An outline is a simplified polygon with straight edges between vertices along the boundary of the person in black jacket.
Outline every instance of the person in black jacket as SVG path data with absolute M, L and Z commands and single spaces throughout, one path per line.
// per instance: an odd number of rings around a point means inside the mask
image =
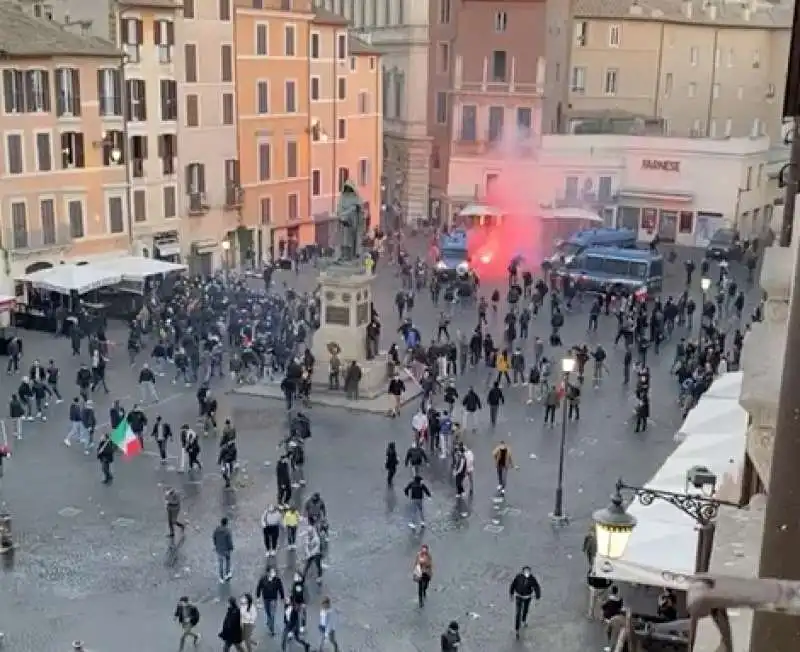
M 156 377 L 154 373 L 150 368 L 145 362 L 139 374 L 138 382 L 140 389 L 141 399 L 143 403 L 146 403 L 149 398 L 156 404 L 159 400 L 158 394 L 156 390 Z
M 9 415 L 15 425 L 15 435 L 17 439 L 22 439 L 23 431 L 23 424 L 25 412 L 23 405 L 16 394 L 12 394 L 9 405 Z
M 70 428 L 64 440 L 64 444 L 67 446 L 71 446 L 72 440 L 82 438 L 82 432 L 81 428 L 82 424 L 82 414 L 80 400 L 77 396 L 70 405 L 69 410 L 69 416 Z
M 477 419 L 476 414 L 482 407 L 482 405 L 479 397 L 472 386 L 470 386 L 462 401 L 462 404 L 464 409 L 462 426 L 465 431 L 469 429 L 473 431 L 477 431 Z
M 419 475 L 415 475 L 405 488 L 403 493 L 411 500 L 413 512 L 412 519 L 409 523 L 410 528 L 415 529 L 417 525 L 421 528 L 425 528 L 424 515 L 424 507 L 423 505 L 425 497 L 431 498 L 431 493 L 427 486 Z M 415 517 L 418 521 L 417 523 L 413 522 Z
M 187 596 L 182 596 L 178 603 L 174 615 L 175 620 L 181 625 L 182 633 L 179 644 L 179 652 L 183 650 L 187 638 L 192 638 L 196 647 L 200 639 L 200 635 L 194 631 L 200 620 L 200 613 L 197 607 L 191 603 Z
M 393 488 L 393 480 L 396 473 L 399 462 L 395 442 L 392 441 L 388 444 L 386 452 L 385 468 L 387 472 L 387 488 Z
M 235 597 L 228 597 L 228 607 L 224 617 L 219 637 L 223 642 L 223 652 L 229 652 L 232 646 L 239 652 L 244 652 L 243 641 L 243 635 L 240 610 Z
M 303 638 L 302 629 L 302 606 L 291 601 L 284 611 L 284 628 L 281 645 L 281 649 L 286 651 L 289 640 L 292 639 L 298 644 L 304 646 L 305 652 L 309 652 L 311 645 Z
M 84 401 L 88 398 L 90 388 L 92 379 L 90 369 L 84 364 L 82 364 L 76 374 L 76 383 L 79 389 L 79 392 Z
M 85 401 L 81 411 L 82 434 L 85 447 L 85 453 L 87 456 L 94 443 L 94 435 L 97 422 L 92 399 Z
M 117 398 L 112 406 L 109 411 L 109 418 L 112 430 L 116 429 L 117 426 L 122 422 L 125 417 L 125 412 L 124 408 L 120 404 L 120 402 Z
M 440 639 L 442 652 L 455 652 L 459 649 L 461 640 L 459 630 L 459 624 L 455 621 L 451 621 L 448 626 L 447 630 L 442 634 Z
M 171 427 L 168 423 L 163 421 L 160 415 L 157 417 L 152 430 L 151 435 L 155 440 L 159 451 L 160 459 L 160 464 L 166 464 L 167 460 L 167 444 L 170 439 L 172 439 L 172 432 Z
M 405 468 L 411 468 L 415 476 L 419 476 L 421 471 L 422 466 L 428 464 L 428 458 L 423 447 L 420 445 L 419 441 L 415 441 L 407 451 L 405 458 Z
M 144 431 L 147 425 L 147 418 L 143 411 L 139 408 L 138 404 L 134 404 L 126 419 L 132 431 L 136 436 L 143 450 L 144 450 Z
M 56 403 L 59 404 L 63 402 L 63 399 L 58 388 L 59 374 L 59 368 L 55 365 L 54 360 L 50 359 L 46 374 L 46 380 L 52 394 L 56 396 Z
M 281 578 L 274 567 L 270 567 L 261 577 L 257 583 L 256 592 L 256 599 L 262 599 L 267 627 L 271 636 L 275 636 L 275 615 L 278 604 L 283 604 L 285 597 L 285 592 L 283 583 Z
M 97 448 L 97 457 L 100 462 L 102 472 L 104 477 L 103 484 L 110 484 L 113 480 L 113 476 L 111 472 L 111 467 L 114 456 L 114 445 L 108 433 L 105 433 Z
M 509 589 L 509 598 L 515 601 L 515 629 L 516 637 L 519 638 L 521 627 L 527 626 L 527 619 L 531 601 L 534 596 L 537 601 L 541 598 L 541 589 L 539 583 L 533 575 L 529 566 L 524 566 L 511 582 Z
M 492 388 L 488 393 L 487 398 L 487 404 L 489 405 L 490 415 L 490 422 L 492 427 L 496 427 L 500 405 L 504 403 L 504 396 L 502 390 L 500 389 L 499 382 L 495 382 Z
M 220 467 L 222 476 L 225 484 L 225 488 L 231 488 L 231 483 L 238 454 L 236 440 L 230 437 L 220 441 L 218 457 L 218 464 Z

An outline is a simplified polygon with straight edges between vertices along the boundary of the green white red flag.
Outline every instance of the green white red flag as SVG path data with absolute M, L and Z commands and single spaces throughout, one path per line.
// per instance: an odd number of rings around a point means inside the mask
M 110 437 L 112 441 L 126 457 L 131 457 L 140 454 L 142 450 L 141 445 L 139 440 L 131 429 L 127 421 L 123 420 L 112 432 Z

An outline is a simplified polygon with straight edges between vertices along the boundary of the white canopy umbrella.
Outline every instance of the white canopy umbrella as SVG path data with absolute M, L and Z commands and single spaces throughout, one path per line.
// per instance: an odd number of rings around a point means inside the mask
M 26 275 L 21 280 L 31 283 L 34 288 L 47 290 L 63 294 L 68 294 L 74 291 L 81 294 L 106 286 L 115 284 L 121 281 L 122 276 L 105 265 L 79 265 L 66 264 L 40 270 Z
M 459 217 L 479 217 L 487 215 L 496 216 L 502 215 L 502 211 L 494 207 L 480 204 L 470 204 L 459 212 Z
M 712 384 L 708 390 L 703 394 L 703 398 L 707 397 L 711 398 L 730 399 L 738 401 L 741 394 L 743 376 L 743 372 L 739 371 L 735 372 L 729 372 L 718 377 Z

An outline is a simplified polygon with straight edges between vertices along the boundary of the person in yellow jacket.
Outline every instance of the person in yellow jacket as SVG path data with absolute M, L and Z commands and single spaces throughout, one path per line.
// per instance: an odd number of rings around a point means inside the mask
M 296 550 L 296 541 L 297 531 L 299 524 L 300 517 L 299 513 L 295 507 L 290 505 L 286 509 L 283 516 L 283 524 L 286 529 L 287 535 L 287 546 L 289 550 Z
M 498 480 L 498 493 L 505 494 L 508 470 L 514 467 L 512 456 L 510 448 L 502 439 L 493 451 L 493 458 Z
M 503 350 L 497 355 L 496 362 L 497 378 L 496 382 L 501 383 L 504 377 L 509 387 L 511 384 L 511 380 L 509 375 L 510 363 L 509 355 L 507 350 Z

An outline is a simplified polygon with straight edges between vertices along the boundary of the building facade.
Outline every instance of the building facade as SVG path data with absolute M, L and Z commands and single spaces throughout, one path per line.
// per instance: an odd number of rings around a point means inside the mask
M 128 209 L 124 142 L 108 135 L 122 133 L 124 123 L 123 98 L 118 84 L 113 91 L 105 91 L 99 81 L 109 76 L 119 80 L 123 55 L 111 42 L 75 35 L 53 23 L 24 13 L 18 6 L 2 3 L 0 7 L 0 39 L 6 54 L 0 66 L 4 92 L 0 122 L 2 161 L 0 184 L 3 220 L 2 241 L 5 262 L 0 272 L 4 291 L 9 292 L 15 279 L 29 272 L 66 262 L 79 262 L 131 252 L 133 231 Z
M 792 15 L 791 7 L 753 2 L 701 2 L 697 0 L 645 0 L 633 3 L 628 0 L 574 0 L 569 76 L 569 118 L 578 124 L 588 115 L 617 112 L 650 118 L 663 118 L 667 134 L 685 137 L 705 137 L 716 138 L 769 135 L 773 144 L 782 142 L 781 111 L 786 72 Z
M 553 135 L 542 137 L 534 157 L 505 157 L 502 149 L 490 149 L 479 158 L 467 157 L 454 160 L 451 167 L 450 196 L 462 198 L 458 207 L 479 199 L 485 199 L 506 212 L 533 211 L 538 207 L 581 206 L 598 210 L 608 225 L 634 229 L 642 240 L 651 240 L 657 233 L 661 240 L 692 246 L 705 246 L 715 230 L 724 226 L 737 227 L 744 238 L 760 236 L 771 226 L 774 207 L 782 192 L 768 175 L 769 141 L 767 137 L 723 140 L 611 135 Z

